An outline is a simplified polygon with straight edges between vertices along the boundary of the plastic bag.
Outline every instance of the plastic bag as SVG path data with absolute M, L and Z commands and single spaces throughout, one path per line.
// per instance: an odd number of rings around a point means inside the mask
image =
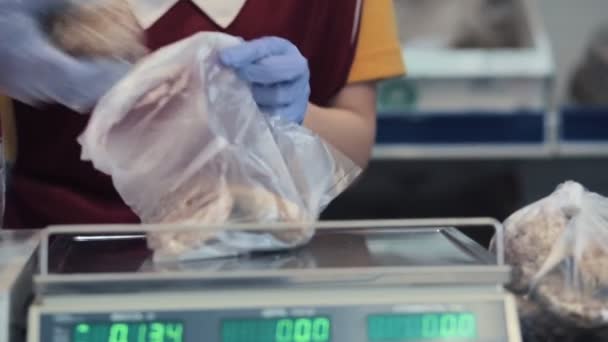
M 505 258 L 514 268 L 511 289 L 515 292 L 524 295 L 543 309 L 576 327 L 595 327 L 608 325 L 608 199 L 586 190 L 578 183 L 570 181 L 559 186 L 556 191 L 549 196 L 518 211 L 505 221 Z
M 130 74 L 101 99 L 85 131 L 79 139 L 82 146 L 82 159 L 91 160 L 97 169 L 112 176 L 113 182 L 120 195 L 145 224 L 192 224 L 200 226 L 202 230 L 194 232 L 166 231 L 148 234 L 148 243 L 155 253 L 155 260 L 180 260 L 227 256 L 254 251 L 291 248 L 307 242 L 313 235 L 312 225 L 324 207 L 348 186 L 360 172 L 360 168 L 306 128 L 268 116 L 259 111 L 247 84 L 240 80 L 232 70 L 221 66 L 217 56 L 217 50 L 239 43 L 240 39 L 219 33 L 200 33 L 155 52 L 142 60 Z M 301 223 L 301 228 L 269 233 L 257 233 L 205 230 L 206 225 L 228 223 L 255 223 L 288 222 Z

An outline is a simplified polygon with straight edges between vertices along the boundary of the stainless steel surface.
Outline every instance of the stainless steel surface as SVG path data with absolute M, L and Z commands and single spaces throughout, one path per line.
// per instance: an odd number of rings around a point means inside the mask
M 0 341 L 9 341 L 14 342 L 21 341 L 25 332 L 26 309 L 33 293 L 32 284 L 32 277 L 34 273 L 37 260 L 34 255 L 39 242 L 37 231 L 20 231 L 0 230 Z
M 489 226 L 498 233 L 498 241 L 502 241 L 502 226 L 492 219 L 454 219 L 450 220 L 421 220 L 330 222 L 320 223 L 314 239 L 307 245 L 297 249 L 275 253 L 248 255 L 237 258 L 227 258 L 185 263 L 155 265 L 144 259 L 133 269 L 120 271 L 108 270 L 106 264 L 101 272 L 92 267 L 88 270 L 69 274 L 49 272 L 48 266 L 36 280 L 41 293 L 45 294 L 74 291 L 90 292 L 101 291 L 129 291 L 161 289 L 168 286 L 181 289 L 194 289 L 202 287 L 225 287 L 233 283 L 239 286 L 257 284 L 264 286 L 299 286 L 303 284 L 337 282 L 352 284 L 365 284 L 398 282 L 412 284 L 501 284 L 508 281 L 509 268 L 503 265 L 502 243 L 498 247 L 498 257 L 489 253 L 452 226 Z M 164 228 L 123 226 L 119 227 L 59 227 L 48 230 L 46 240 L 50 236 L 73 235 L 73 244 L 80 244 L 83 250 L 99 250 L 100 237 L 110 232 L 134 236 L 137 228 L 148 231 Z M 226 228 L 246 230 L 281 229 L 292 225 L 252 226 L 241 226 Z M 41 252 L 41 263 L 48 263 L 48 256 Z M 88 259 L 94 266 L 96 255 L 89 255 Z M 113 237 L 106 244 L 114 244 L 117 240 Z M 88 248 L 87 243 L 95 243 L 96 248 Z M 120 260 L 120 251 L 114 251 L 116 257 Z M 68 251 L 74 248 L 61 248 Z
M 497 240 L 495 261 L 497 265 L 504 265 L 503 226 L 499 221 L 491 218 L 447 218 L 443 219 L 413 219 L 389 220 L 330 221 L 320 222 L 314 225 L 318 235 L 328 232 L 335 234 L 344 233 L 352 234 L 356 231 L 360 232 L 379 232 L 385 229 L 397 230 L 405 234 L 421 230 L 432 231 L 437 231 L 439 227 L 454 227 L 458 228 L 485 227 L 494 230 Z M 49 274 L 49 239 L 54 236 L 63 235 L 73 235 L 75 239 L 81 241 L 89 239 L 96 240 L 108 239 L 113 240 L 124 238 L 138 238 L 147 232 L 168 230 L 189 232 L 200 230 L 201 227 L 182 225 L 184 226 L 166 225 L 99 225 L 91 226 L 83 225 L 81 226 L 58 226 L 50 227 L 42 232 L 39 257 L 40 265 L 40 275 L 44 276 Z M 208 225 L 204 229 L 214 229 L 252 231 L 264 231 L 283 230 L 293 228 L 300 228 L 301 224 L 295 223 L 293 224 L 236 224 L 228 226 L 216 225 Z
M 20 231 L 0 230 L 0 292 L 10 291 L 17 277 L 27 262 L 32 256 L 39 243 L 37 232 L 31 231 Z

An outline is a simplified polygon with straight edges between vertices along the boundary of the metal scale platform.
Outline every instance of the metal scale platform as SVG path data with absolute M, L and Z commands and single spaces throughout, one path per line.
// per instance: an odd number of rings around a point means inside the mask
M 371 342 L 454 341 L 521 342 L 515 302 L 501 287 L 508 281 L 510 269 L 503 262 L 503 247 L 499 242 L 496 257 L 452 227 L 493 227 L 502 242 L 502 227 L 497 221 L 482 219 L 458 220 L 422 220 L 327 222 L 318 224 L 316 236 L 307 246 L 291 251 L 159 266 L 151 263 L 140 230 L 161 229 L 152 227 L 58 227 L 47 230 L 41 246 L 41 274 L 35 278 L 38 296 L 29 313 L 28 342 Z M 229 229 L 249 230 L 277 229 L 283 226 L 234 226 Z

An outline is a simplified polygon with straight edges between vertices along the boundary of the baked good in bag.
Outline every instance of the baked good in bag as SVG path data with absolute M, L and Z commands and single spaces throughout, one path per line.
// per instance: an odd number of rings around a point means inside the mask
M 511 216 L 505 223 L 505 259 L 513 268 L 513 278 L 509 289 L 521 296 L 527 296 L 531 303 L 538 306 L 537 312 L 544 315 L 550 314 L 567 324 L 580 328 L 597 328 L 608 327 L 608 251 L 606 237 L 607 222 L 602 210 L 606 210 L 606 199 L 583 189 L 578 183 L 568 182 L 561 186 L 550 196 L 524 208 Z M 525 312 L 523 305 L 520 311 L 529 317 L 531 312 Z
M 49 30 L 52 41 L 63 50 L 72 55 L 82 57 L 111 57 L 133 62 L 146 55 L 148 51 L 144 43 L 145 33 L 134 16 L 126 0 L 104 0 L 82 1 L 73 0 L 66 6 L 52 16 L 49 21 Z
M 241 80 L 233 69 L 223 66 L 217 57 L 220 50 L 240 44 L 243 39 L 216 32 L 202 32 L 159 49 L 145 57 L 99 101 L 79 141 L 82 147 L 81 159 L 92 162 L 96 169 L 112 177 L 113 184 L 123 200 L 144 223 L 163 226 L 148 236 L 155 261 L 185 261 L 234 256 L 260 251 L 274 251 L 296 247 L 307 242 L 314 232 L 312 224 L 321 209 L 347 187 L 359 173 L 359 168 L 313 133 L 301 126 L 270 118 L 258 108 L 247 83 Z M 295 223 L 288 231 L 275 232 L 263 223 Z M 230 225 L 253 223 L 260 231 L 233 230 Z M 183 226 L 192 228 L 188 233 Z
M 177 200 L 157 218 L 159 224 L 214 225 L 249 222 L 301 222 L 304 218 L 302 209 L 290 201 L 259 187 L 232 185 L 222 182 L 212 193 L 204 190 L 204 186 L 195 186 L 190 189 L 189 193 L 183 192 L 173 198 Z M 167 230 L 148 234 L 148 245 L 159 256 L 166 259 L 177 258 L 209 245 L 222 244 L 216 240 L 219 231 L 207 229 L 203 230 L 183 231 L 178 230 L 174 231 Z M 259 232 L 260 236 L 264 234 L 287 246 L 295 245 L 309 237 L 308 226 L 297 229 L 277 231 Z
M 526 293 L 534 276 L 540 269 L 550 252 L 554 244 L 558 239 L 566 226 L 567 222 L 558 207 L 545 202 L 529 206 L 512 215 L 505 223 L 505 259 L 513 268 L 513 277 L 509 288 L 517 293 Z

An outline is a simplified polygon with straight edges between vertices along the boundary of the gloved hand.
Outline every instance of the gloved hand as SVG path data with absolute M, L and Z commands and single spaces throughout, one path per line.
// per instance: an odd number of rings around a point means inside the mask
M 224 65 L 234 68 L 243 80 L 250 82 L 254 99 L 262 110 L 271 116 L 278 116 L 289 121 L 301 124 L 306 114 L 310 92 L 309 78 L 310 74 L 307 61 L 295 45 L 284 39 L 277 37 L 266 37 L 247 42 L 220 51 L 220 60 Z
M 129 64 L 106 60 L 79 60 L 68 55 L 54 47 L 48 40 L 41 27 L 40 18 L 54 5 L 60 4 L 62 0 L 32 0 L 18 1 L 0 0 L 0 93 L 31 105 L 43 103 L 58 103 L 78 112 L 86 112 L 92 108 L 100 97 L 104 95 L 129 69 Z

